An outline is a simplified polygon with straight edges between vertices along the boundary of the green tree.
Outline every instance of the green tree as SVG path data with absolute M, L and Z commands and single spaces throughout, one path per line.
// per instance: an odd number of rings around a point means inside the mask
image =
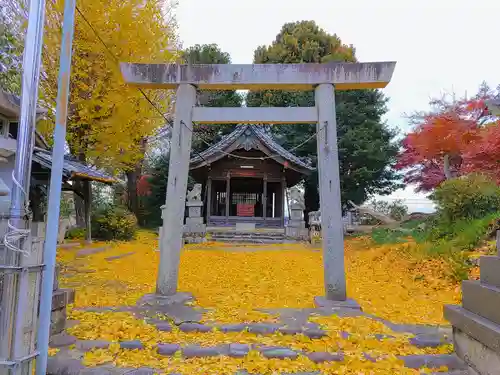
M 0 89 L 14 94 L 20 94 L 21 88 L 22 54 L 23 47 L 22 40 L 16 31 L 16 26 L 12 19 L 9 19 L 4 13 L 0 11 Z
M 141 224 L 150 227 L 157 227 L 162 225 L 161 212 L 160 207 L 165 204 L 168 179 L 169 163 L 170 153 L 160 153 L 147 160 L 145 179 L 142 186 L 140 199 L 142 204 Z M 188 189 L 192 188 L 194 184 L 194 180 L 189 177 L 188 180 Z
M 230 54 L 222 51 L 216 44 L 205 44 L 203 45 L 195 45 L 187 49 L 183 53 L 183 58 L 187 63 L 196 64 L 231 64 Z M 231 132 L 234 128 L 235 124 L 215 125 L 200 125 L 198 124 L 194 126 L 193 150 L 199 152 L 207 147 L 207 143 L 213 144 L 219 141 L 222 136 Z M 201 106 L 212 107 L 241 107 L 244 98 L 235 90 L 205 91 L 200 92 L 199 101 Z
M 396 161 L 398 146 L 393 140 L 395 135 L 380 118 L 387 112 L 387 100 L 380 91 L 375 90 L 336 91 L 337 132 L 339 141 L 339 151 L 342 197 L 343 204 L 350 200 L 358 204 L 366 200 L 371 194 L 388 194 L 400 186 L 397 182 L 398 176 L 391 167 Z M 333 61 L 356 62 L 354 47 L 343 44 L 338 36 L 329 34 L 322 29 L 313 21 L 302 21 L 285 24 L 270 46 L 259 46 L 254 53 L 254 63 L 324 63 Z M 298 125 L 286 124 L 271 127 L 277 141 L 287 148 L 293 148 L 312 136 L 311 141 L 294 151 L 298 156 L 307 157 L 316 165 L 316 157 L 315 125 Z M 246 102 L 248 106 L 314 106 L 314 92 L 286 91 L 276 91 L 265 90 L 251 92 L 247 95 Z M 305 195 L 306 211 L 319 209 L 318 176 L 315 172 L 305 183 Z

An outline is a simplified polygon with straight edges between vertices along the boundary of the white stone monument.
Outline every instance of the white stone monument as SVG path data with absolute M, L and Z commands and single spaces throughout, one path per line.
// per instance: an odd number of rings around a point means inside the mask
M 201 200 L 202 186 L 201 184 L 195 184 L 192 190 L 187 193 L 186 207 L 188 208 L 188 216 L 185 223 L 183 233 L 184 231 L 184 239 L 186 243 L 200 243 L 205 241 L 206 230 L 206 226 L 202 215 L 203 201 Z
M 303 214 L 305 207 L 304 198 L 304 194 L 301 190 L 296 187 L 292 187 L 290 190 L 290 216 L 288 224 L 285 229 L 285 233 L 286 237 L 298 240 L 306 240 L 308 236 L 308 232 L 305 226 L 304 214 Z

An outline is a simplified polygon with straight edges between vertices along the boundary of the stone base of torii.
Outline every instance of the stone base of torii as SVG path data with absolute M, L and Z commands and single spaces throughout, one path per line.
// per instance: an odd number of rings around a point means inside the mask
M 324 265 L 325 297 L 316 298 L 316 305 L 360 308 L 355 302 L 347 299 L 344 260 L 343 225 L 340 195 L 340 184 L 335 103 L 335 90 L 370 89 L 384 88 L 390 82 L 396 62 L 375 62 L 370 63 L 285 64 L 226 64 L 181 65 L 175 64 L 147 64 L 121 63 L 121 70 L 125 81 L 129 84 L 145 88 L 176 89 L 175 115 L 170 146 L 170 159 L 166 203 L 163 213 L 163 223 L 160 247 L 161 252 L 157 284 L 157 294 L 163 296 L 174 296 L 177 292 L 180 253 L 183 242 L 182 236 L 187 183 L 192 139 L 193 123 L 208 124 L 238 123 L 257 124 L 316 124 L 319 182 Z M 220 108 L 196 107 L 197 90 L 232 90 L 236 89 L 259 90 L 269 89 L 315 91 L 315 107 Z

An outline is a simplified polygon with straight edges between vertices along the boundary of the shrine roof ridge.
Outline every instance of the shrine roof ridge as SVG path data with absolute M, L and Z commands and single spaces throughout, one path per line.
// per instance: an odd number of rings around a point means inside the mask
M 126 83 L 146 88 L 160 88 L 173 89 L 182 84 L 191 84 L 205 90 L 263 89 L 311 90 L 319 84 L 333 84 L 337 90 L 360 89 L 371 89 L 384 88 L 390 82 L 397 62 L 375 62 L 355 63 L 341 62 L 319 63 L 285 64 L 166 64 L 120 63 L 122 75 Z
M 241 137 L 245 135 L 247 130 L 251 131 L 253 135 L 269 149 L 274 154 L 265 156 L 268 158 L 275 159 L 273 156 L 280 157 L 293 164 L 297 167 L 305 172 L 309 172 L 315 170 L 309 163 L 303 160 L 281 146 L 259 125 L 240 124 L 236 126 L 235 130 L 229 134 L 225 135 L 219 142 L 209 147 L 203 151 L 193 156 L 190 161 L 191 169 L 198 168 L 206 164 L 209 159 L 215 161 L 227 155 L 226 150 L 236 142 Z M 241 146 L 237 148 L 245 148 Z

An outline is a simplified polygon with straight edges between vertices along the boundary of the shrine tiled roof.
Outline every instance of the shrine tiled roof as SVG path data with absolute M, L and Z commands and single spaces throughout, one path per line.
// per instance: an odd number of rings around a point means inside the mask
M 116 179 L 103 172 L 97 170 L 91 167 L 87 166 L 76 160 L 71 155 L 64 155 L 63 174 L 66 178 L 73 179 L 80 179 L 96 181 L 110 184 L 116 182 Z M 33 161 L 48 169 L 52 169 L 52 153 L 53 152 L 36 147 L 33 154 Z
M 259 125 L 238 125 L 233 132 L 223 137 L 220 141 L 201 152 L 192 156 L 190 163 L 193 165 L 204 164 L 204 161 L 210 159 L 212 162 L 221 158 L 227 155 L 227 150 L 242 137 L 253 137 L 262 143 L 264 147 L 270 151 L 269 155 L 267 157 L 273 156 L 280 157 L 288 162 L 293 164 L 298 167 L 305 170 L 310 171 L 314 170 L 310 163 L 298 157 L 287 150 L 277 143 L 269 133 Z M 244 141 L 243 143 L 237 148 L 246 148 Z

